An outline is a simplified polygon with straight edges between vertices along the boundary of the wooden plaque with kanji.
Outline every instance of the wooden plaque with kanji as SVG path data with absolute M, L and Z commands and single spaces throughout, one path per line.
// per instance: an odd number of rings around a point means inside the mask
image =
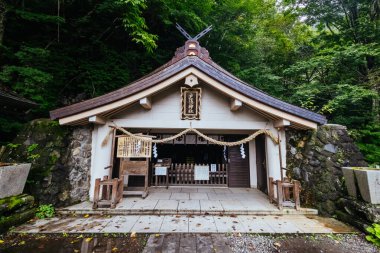
M 186 120 L 199 120 L 200 118 L 201 95 L 201 88 L 191 88 L 181 87 L 182 111 L 181 119 Z

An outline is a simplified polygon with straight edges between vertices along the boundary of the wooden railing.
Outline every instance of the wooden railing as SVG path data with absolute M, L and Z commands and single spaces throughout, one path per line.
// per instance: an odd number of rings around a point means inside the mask
M 227 164 L 216 164 L 216 172 L 209 172 L 209 180 L 194 180 L 194 168 L 195 164 L 187 164 L 173 163 L 168 170 L 168 175 L 169 185 L 208 185 L 213 186 L 217 185 L 222 186 L 226 186 L 228 182 L 227 169 Z M 157 181 L 157 186 L 166 186 L 166 176 L 158 176 Z M 153 168 L 151 180 L 151 185 L 156 185 L 154 174 L 154 168 Z M 208 165 L 206 164 L 198 164 L 201 165 Z
M 293 207 L 297 210 L 301 209 L 300 208 L 300 191 L 301 189 L 300 182 L 296 180 L 290 180 L 284 177 L 284 181 L 278 180 L 274 181 L 272 177 L 269 177 L 269 183 L 268 192 L 269 202 L 277 204 L 281 211 L 284 207 Z

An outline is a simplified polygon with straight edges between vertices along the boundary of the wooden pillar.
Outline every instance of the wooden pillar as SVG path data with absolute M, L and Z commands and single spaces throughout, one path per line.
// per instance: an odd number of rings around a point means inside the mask
M 300 186 L 300 182 L 298 180 L 294 180 L 293 183 L 294 183 L 293 196 L 294 194 L 293 198 L 294 196 L 295 206 L 296 210 L 300 210 L 300 191 L 301 187 Z
M 277 185 L 277 201 L 278 207 L 281 211 L 283 208 L 283 188 L 281 179 L 276 181 Z

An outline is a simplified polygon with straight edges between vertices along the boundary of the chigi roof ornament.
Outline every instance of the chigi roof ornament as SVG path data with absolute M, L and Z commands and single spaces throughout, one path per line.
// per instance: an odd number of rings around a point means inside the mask
M 206 61 L 210 60 L 209 54 L 207 50 L 205 48 L 201 47 L 200 46 L 198 40 L 210 31 L 212 30 L 212 25 L 211 25 L 194 37 L 191 37 L 177 22 L 176 27 L 186 39 L 188 39 L 185 44 L 185 46 L 178 48 L 173 59 L 172 59 L 171 63 L 175 62 L 187 56 L 197 56 L 202 59 Z
M 202 31 L 197 35 L 195 37 L 191 37 L 185 30 L 185 29 L 181 27 L 178 23 L 176 23 L 176 27 L 184 36 L 185 37 L 189 40 L 192 40 L 197 41 L 206 34 L 210 31 L 212 30 L 212 25 L 211 25 Z

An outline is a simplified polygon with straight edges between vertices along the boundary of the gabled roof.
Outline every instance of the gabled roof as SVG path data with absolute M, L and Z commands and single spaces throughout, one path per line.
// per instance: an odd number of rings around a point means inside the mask
M 38 104 L 21 96 L 14 92 L 0 87 L 0 105 L 6 106 L 10 106 L 20 108 L 27 109 L 32 108 L 38 106 Z
M 325 124 L 327 121 L 324 116 L 282 101 L 267 94 L 260 90 L 255 88 L 239 79 L 212 61 L 207 50 L 199 46 L 198 41 L 186 41 L 185 47 L 178 48 L 172 60 L 154 71 L 129 85 L 101 96 L 78 103 L 51 111 L 50 115 L 52 119 L 58 119 L 67 117 L 121 100 L 154 86 L 173 76 L 190 67 L 193 67 L 197 69 L 231 89 L 251 99 L 282 111 L 318 124 Z

